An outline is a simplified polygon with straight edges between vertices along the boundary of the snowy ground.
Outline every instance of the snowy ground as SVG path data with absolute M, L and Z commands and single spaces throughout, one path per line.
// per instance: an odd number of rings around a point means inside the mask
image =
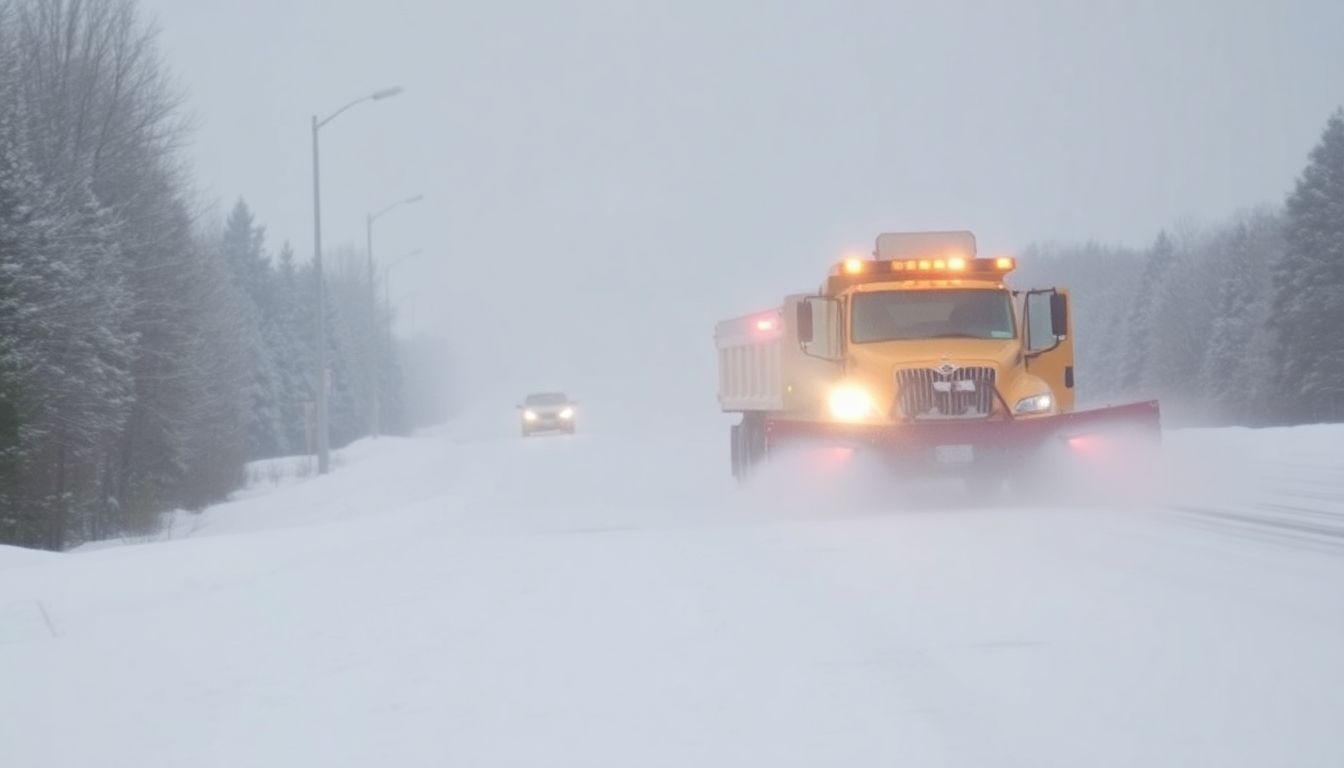
M 315 480 L 292 464 L 257 469 L 254 487 L 234 502 L 177 522 L 173 541 L 55 555 L 0 548 L 0 766 L 840 766 L 1339 766 L 1344 761 L 1344 429 L 1227 430 L 1171 434 L 1148 501 L 1047 508 L 967 505 L 946 488 L 826 496 L 816 478 L 776 478 L 769 488 L 736 489 L 725 477 L 724 436 L 713 428 L 642 437 L 614 431 L 521 441 L 507 424 L 459 425 L 417 438 L 360 443 L 342 453 L 337 473 Z

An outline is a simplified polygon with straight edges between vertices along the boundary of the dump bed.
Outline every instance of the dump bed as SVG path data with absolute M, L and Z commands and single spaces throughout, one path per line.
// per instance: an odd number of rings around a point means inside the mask
M 718 322 L 715 328 L 719 375 L 718 396 L 722 410 L 728 412 L 767 412 L 800 415 L 815 414 L 827 391 L 841 371 L 835 361 L 804 353 L 798 339 L 797 317 L 799 303 L 809 299 L 805 294 L 785 297 L 782 306 Z
M 715 330 L 719 375 L 718 396 L 722 410 L 731 412 L 754 411 L 783 411 L 785 390 L 783 362 L 786 355 L 784 341 L 786 334 L 784 311 L 778 308 L 722 321 L 717 324 Z

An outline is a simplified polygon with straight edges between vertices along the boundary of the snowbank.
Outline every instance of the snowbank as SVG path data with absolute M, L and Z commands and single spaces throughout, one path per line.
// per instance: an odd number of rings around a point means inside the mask
M 333 475 L 265 483 L 199 516 L 194 534 L 180 540 L 60 555 L 0 550 L 0 763 L 25 766 L 572 765 L 1264 766 L 1335 767 L 1344 751 L 1344 620 L 1335 586 L 1344 582 L 1344 546 L 1272 535 L 1273 525 L 1228 527 L 1205 515 L 1156 507 L 1028 508 L 896 505 L 806 495 L 806 514 L 772 515 L 771 497 L 737 489 L 725 478 L 723 434 L 696 428 L 649 435 L 621 432 L 520 440 L 505 417 L 499 423 L 360 443 L 343 452 Z M 1195 493 L 1199 468 L 1212 470 L 1199 506 L 1226 513 L 1221 487 L 1238 478 L 1309 477 L 1313 484 L 1337 468 L 1338 427 L 1255 432 L 1237 430 L 1170 434 L 1166 461 Z M 1318 505 L 1341 513 L 1338 479 Z M 1260 510 L 1265 500 L 1245 495 L 1234 509 Z

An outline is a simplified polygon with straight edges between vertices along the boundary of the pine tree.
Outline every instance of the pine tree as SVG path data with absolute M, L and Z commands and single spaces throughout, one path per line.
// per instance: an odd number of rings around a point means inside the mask
M 285 454 L 296 454 L 308 451 L 308 426 L 309 412 L 315 396 L 313 373 L 315 356 L 312 340 L 315 323 L 310 290 L 301 290 L 301 286 L 310 286 L 313 281 L 312 275 L 296 266 L 292 246 L 285 242 L 278 257 L 279 264 L 275 276 L 273 321 L 266 328 L 267 346 L 272 356 L 272 368 L 276 372 L 277 408 L 281 429 L 282 449 Z
M 1152 290 L 1154 294 L 1150 312 L 1151 332 L 1146 390 L 1164 400 L 1170 423 L 1196 424 L 1202 421 L 1206 409 L 1207 393 L 1199 385 L 1217 312 L 1219 282 L 1216 278 L 1226 272 L 1227 264 L 1221 245 L 1207 231 L 1186 226 L 1173 238 L 1169 264 Z
M 198 276 L 190 285 L 192 303 L 197 309 L 191 320 L 190 331 L 193 341 L 186 371 L 193 396 L 189 423 L 181 429 L 183 474 L 191 480 L 181 486 L 179 504 L 189 509 L 199 509 L 227 495 L 243 482 L 252 422 L 249 416 L 257 374 L 252 367 L 260 351 L 251 302 L 240 287 L 230 279 L 228 263 L 217 257 L 213 250 L 205 247 L 193 259 Z
M 1265 361 L 1269 354 L 1269 341 L 1266 327 L 1270 298 L 1266 290 L 1271 266 L 1278 258 L 1281 223 L 1275 213 L 1261 212 L 1244 218 L 1214 239 L 1213 246 L 1219 257 L 1210 267 L 1209 274 L 1218 276 L 1218 293 L 1200 380 L 1208 401 L 1207 415 L 1211 424 L 1264 424 L 1271 414 L 1266 413 Z
M 0 273 L 6 274 L 8 371 L 9 389 L 17 393 L 8 405 L 17 439 L 9 461 L 22 476 L 10 498 L 21 530 L 14 533 L 21 542 L 61 550 L 71 537 L 82 538 L 101 523 L 97 517 L 109 507 L 95 465 L 124 422 L 130 403 L 130 366 L 135 338 L 129 329 L 130 295 L 125 289 L 114 218 L 84 195 L 82 201 L 62 198 L 36 184 L 32 175 L 10 166 L 2 198 L 11 204 L 0 204 Z
M 129 328 L 131 302 L 117 240 L 121 230 L 119 218 L 98 202 L 86 183 L 52 183 L 31 160 L 33 141 L 28 116 L 31 106 L 17 62 L 10 54 L 14 39 L 0 34 L 0 294 L 0 400 L 0 471 L 12 477 L 0 502 L 0 535 L 6 541 L 57 549 L 89 535 L 111 504 L 97 464 L 124 423 L 130 402 L 129 367 L 136 338 Z
M 284 430 L 281 420 L 275 356 L 267 339 L 274 335 L 267 330 L 276 323 L 274 303 L 275 290 L 269 260 L 264 251 L 264 230 L 258 226 L 247 204 L 240 199 L 235 205 L 226 222 L 219 249 L 220 257 L 235 290 L 229 298 L 237 304 L 236 330 L 245 353 L 244 388 L 248 405 L 246 413 L 247 457 L 255 459 L 281 455 L 284 451 Z
M 1126 339 L 1118 379 L 1123 390 L 1129 394 L 1141 393 L 1151 394 L 1153 382 L 1152 373 L 1152 352 L 1156 338 L 1155 306 L 1158 298 L 1158 289 L 1165 281 L 1173 263 L 1174 245 L 1166 232 L 1162 230 L 1146 254 L 1142 273 L 1136 294 L 1132 297 L 1126 323 Z
M 209 427 L 210 409 L 202 407 L 195 366 L 203 353 L 195 347 L 210 309 L 195 302 L 193 290 L 202 278 L 186 183 L 176 156 L 182 127 L 178 119 L 180 97 L 170 83 L 157 49 L 154 28 L 140 19 L 134 0 L 82 0 L 76 3 L 21 0 L 15 3 L 15 34 L 26 151 L 42 183 L 66 201 L 87 192 L 96 207 L 116 218 L 114 244 L 131 299 L 130 329 L 137 339 L 130 368 L 134 389 L 129 411 L 115 440 L 109 440 L 98 456 L 80 456 L 72 469 L 98 486 L 98 510 L 118 516 L 118 530 L 153 530 L 160 512 L 201 495 L 196 479 L 188 474 L 188 451 Z
M 1284 415 L 1291 421 L 1344 420 L 1344 323 L 1344 109 L 1330 117 L 1319 144 L 1311 151 L 1310 161 L 1287 200 L 1285 218 L 1285 252 L 1274 271 L 1274 307 L 1271 324 L 1278 340 L 1274 347 L 1279 390 L 1288 396 L 1289 412 Z
M 21 245 L 14 223 L 22 204 L 17 195 L 21 165 L 18 158 L 16 101 L 17 93 L 12 52 L 7 33 L 8 9 L 0 5 L 0 543 L 18 543 L 26 538 L 25 522 L 21 516 L 17 492 L 20 474 L 21 454 L 19 403 L 22 396 L 18 374 L 19 358 L 19 320 L 24 310 L 16 287 L 14 270 L 21 269 L 14 257 Z

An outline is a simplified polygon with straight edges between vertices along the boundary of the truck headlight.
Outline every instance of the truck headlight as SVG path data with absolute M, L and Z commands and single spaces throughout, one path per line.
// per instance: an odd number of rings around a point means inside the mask
M 850 422 L 861 421 L 876 415 L 877 409 L 872 395 L 865 388 L 855 385 L 846 384 L 839 386 L 831 392 L 828 403 L 831 414 L 836 420 Z
M 538 419 L 538 415 L 535 411 L 529 410 L 525 410 L 523 414 L 524 420 L 530 422 L 536 421 Z
M 559 418 L 562 420 L 570 420 L 574 418 L 575 413 L 573 407 L 567 407 L 559 412 Z
M 1034 414 L 1048 411 L 1053 407 L 1054 403 L 1052 395 L 1047 393 L 1024 398 L 1018 401 L 1014 409 L 1015 414 Z

